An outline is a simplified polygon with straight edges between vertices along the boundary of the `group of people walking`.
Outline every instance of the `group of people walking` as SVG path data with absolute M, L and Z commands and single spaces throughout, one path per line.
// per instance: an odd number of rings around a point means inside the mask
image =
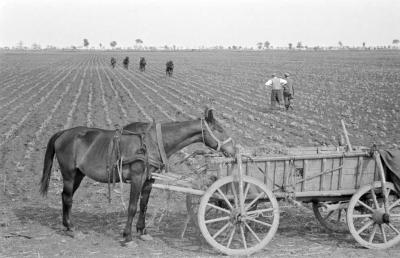
M 283 103 L 284 104 L 285 110 L 293 109 L 291 101 L 294 97 L 294 94 L 293 79 L 291 78 L 289 73 L 284 73 L 284 80 L 283 78 L 279 78 L 276 74 L 272 74 L 270 79 L 265 83 L 266 86 L 272 88 L 271 95 L 271 109 L 274 109 L 279 108 L 279 110 Z
M 173 75 L 174 65 L 173 61 L 169 60 L 166 64 L 166 75 L 170 77 Z M 139 63 L 139 70 L 143 72 L 145 71 L 147 63 L 145 58 L 143 57 L 141 57 Z M 128 69 L 129 65 L 129 57 L 125 57 L 122 62 L 123 65 L 125 69 Z M 112 57 L 111 58 L 110 62 L 113 69 L 114 67 L 115 69 L 117 61 L 116 58 Z

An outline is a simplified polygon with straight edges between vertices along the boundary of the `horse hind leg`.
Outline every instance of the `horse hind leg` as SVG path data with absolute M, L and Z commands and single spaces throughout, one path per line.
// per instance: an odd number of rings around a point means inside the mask
M 147 179 L 144 184 L 141 192 L 140 203 L 139 205 L 140 209 L 139 217 L 136 226 L 137 232 L 139 232 L 141 240 L 147 241 L 152 240 L 152 237 L 148 234 L 147 233 L 145 227 L 145 218 L 149 199 L 151 190 L 152 190 L 152 184 L 154 183 L 154 179 Z
M 132 241 L 132 225 L 133 219 L 137 211 L 137 205 L 143 184 L 147 177 L 144 174 L 144 166 L 143 162 L 134 162 L 130 168 L 130 178 L 131 182 L 130 197 L 128 209 L 128 217 L 125 228 L 123 232 L 123 236 L 126 242 Z
M 63 175 L 63 189 L 62 196 L 63 218 L 63 225 L 66 227 L 67 231 L 72 231 L 73 226 L 70 220 L 70 216 L 73 200 L 73 196 L 75 192 L 79 186 L 84 176 L 82 172 L 77 169 L 73 170 L 69 173 L 62 173 Z

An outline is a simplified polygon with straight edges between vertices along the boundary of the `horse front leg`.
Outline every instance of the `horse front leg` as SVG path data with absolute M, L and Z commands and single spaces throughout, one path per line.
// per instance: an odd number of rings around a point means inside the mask
M 144 184 L 141 193 L 140 202 L 139 207 L 140 205 L 140 211 L 138 220 L 136 226 L 137 232 L 139 232 L 141 240 L 148 241 L 152 240 L 152 237 L 146 232 L 145 225 L 145 218 L 149 199 L 152 188 L 152 184 L 154 183 L 154 179 L 149 179 L 144 182 Z
M 130 197 L 128 209 L 128 216 L 125 228 L 123 232 L 123 236 L 126 242 L 128 242 L 132 241 L 132 222 L 137 210 L 137 204 L 140 194 L 145 178 L 144 174 L 143 176 L 144 171 L 144 167 L 142 163 L 133 163 L 131 166 L 130 172 L 131 176 L 130 175 L 131 182 Z

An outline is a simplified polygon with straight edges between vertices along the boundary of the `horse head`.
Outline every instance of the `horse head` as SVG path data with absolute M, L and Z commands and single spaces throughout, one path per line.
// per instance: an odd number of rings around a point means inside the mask
M 233 140 L 228 134 L 218 121 L 214 118 L 213 109 L 209 108 L 205 108 L 205 117 L 201 119 L 202 133 L 203 141 L 205 145 L 217 151 L 221 152 L 226 156 L 234 156 L 236 152 L 235 149 L 235 145 Z

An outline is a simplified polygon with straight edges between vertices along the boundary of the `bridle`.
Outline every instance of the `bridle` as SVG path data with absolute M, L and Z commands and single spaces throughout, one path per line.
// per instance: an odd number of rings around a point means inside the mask
M 216 151 L 220 151 L 221 147 L 226 144 L 234 140 L 230 137 L 229 137 L 225 140 L 224 141 L 220 141 L 214 134 L 211 130 L 207 122 L 204 118 L 201 118 L 201 127 L 203 143 L 206 145 L 205 142 L 204 133 L 203 122 L 204 122 L 205 127 L 213 139 L 217 142 L 217 146 Z

